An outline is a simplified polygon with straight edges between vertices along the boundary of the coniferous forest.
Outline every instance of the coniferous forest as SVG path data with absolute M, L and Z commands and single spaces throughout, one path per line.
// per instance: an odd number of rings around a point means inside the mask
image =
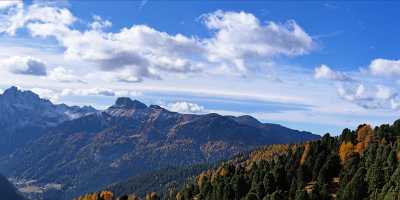
M 320 140 L 300 144 L 286 145 L 273 145 L 258 149 L 245 155 L 239 155 L 229 161 L 224 162 L 218 167 L 203 172 L 181 186 L 170 188 L 162 194 L 157 194 L 151 191 L 141 198 L 148 200 L 164 199 L 171 200 L 261 200 L 323 200 L 336 199 L 340 200 L 379 199 L 389 200 L 400 199 L 400 166 L 398 162 L 400 158 L 400 120 L 391 125 L 383 125 L 373 128 L 368 125 L 361 125 L 355 130 L 345 129 L 340 136 L 333 137 L 328 134 L 324 135 Z M 89 194 L 79 199 L 85 199 L 95 195 L 100 199 L 140 199 L 130 190 L 131 195 L 127 194 L 117 198 L 111 195 L 106 197 L 100 193 Z

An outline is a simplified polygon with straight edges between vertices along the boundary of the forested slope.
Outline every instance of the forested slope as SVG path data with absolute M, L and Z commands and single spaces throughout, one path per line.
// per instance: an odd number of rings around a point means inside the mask
M 164 199 L 183 200 L 201 199 L 210 200 L 232 200 L 236 199 L 255 200 L 283 200 L 287 199 L 300 200 L 326 200 L 331 199 L 350 200 L 369 199 L 384 200 L 400 199 L 400 166 L 398 162 L 400 158 L 400 121 L 396 121 L 393 125 L 382 125 L 373 129 L 368 125 L 360 125 L 355 132 L 346 128 L 339 137 L 332 137 L 327 134 L 319 140 L 297 145 L 286 146 L 274 152 L 270 148 L 260 149 L 252 153 L 244 159 L 237 158 L 222 164 L 217 168 L 205 171 L 198 175 L 195 180 L 178 189 L 171 189 Z M 158 199 L 158 195 L 149 191 L 145 199 L 153 200 Z

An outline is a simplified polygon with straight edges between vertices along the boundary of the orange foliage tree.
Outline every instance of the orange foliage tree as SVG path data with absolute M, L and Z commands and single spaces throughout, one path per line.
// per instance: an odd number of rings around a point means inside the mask
M 105 200 L 112 200 L 113 196 L 113 193 L 110 191 L 103 191 L 100 193 L 100 197 L 101 197 Z
M 300 165 L 303 165 L 305 162 L 308 156 L 311 149 L 310 144 L 308 143 L 306 144 L 305 144 L 303 153 L 300 161 Z
M 357 139 L 356 152 L 357 152 L 361 154 L 363 153 L 371 142 L 373 142 L 374 138 L 374 132 L 370 125 L 362 125 L 364 126 L 360 126 L 357 131 Z
M 353 155 L 355 148 L 355 147 L 351 141 L 343 141 L 340 146 L 339 149 L 339 156 L 341 160 L 342 164 L 346 161 Z

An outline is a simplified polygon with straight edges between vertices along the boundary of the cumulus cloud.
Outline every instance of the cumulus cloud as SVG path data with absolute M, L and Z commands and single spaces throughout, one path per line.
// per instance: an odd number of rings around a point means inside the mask
M 13 35 L 20 28 L 27 28 L 33 37 L 54 37 L 65 50 L 64 55 L 69 59 L 76 59 L 91 62 L 97 65 L 100 70 L 116 72 L 115 80 L 126 82 L 141 82 L 144 78 L 155 79 L 161 79 L 166 74 L 174 74 L 178 75 L 206 71 L 218 71 L 221 67 L 237 73 L 244 75 L 256 68 L 261 67 L 260 63 L 278 56 L 297 56 L 306 54 L 313 50 L 315 45 L 311 37 L 293 20 L 283 23 L 274 22 L 262 23 L 254 14 L 243 12 L 230 12 L 218 11 L 200 16 L 201 20 L 207 29 L 213 33 L 210 38 L 201 38 L 194 36 L 186 36 L 178 33 L 174 35 L 154 29 L 146 25 L 135 25 L 123 28 L 117 32 L 108 32 L 104 30 L 113 24 L 109 21 L 103 19 L 99 16 L 95 16 L 87 29 L 74 29 L 74 23 L 78 20 L 68 9 L 45 5 L 33 4 L 21 10 L 25 11 L 9 23 L 2 23 L 0 31 Z
M 10 35 L 15 35 L 15 31 L 23 25 L 24 12 L 23 11 L 23 2 L 21 1 L 16 1 L 12 0 L 8 1 L 6 0 L 4 1 L 0 1 L 0 33 L 6 33 Z
M 379 59 L 375 59 L 370 63 L 369 68 L 370 72 L 374 75 L 385 76 L 396 76 L 400 75 L 400 60 L 392 60 L 377 58 Z
M 50 100 L 54 102 L 58 102 L 60 97 L 60 95 L 55 91 L 50 89 L 40 88 L 31 88 L 30 90 L 35 93 L 39 95 L 42 98 Z
M 332 70 L 331 68 L 326 65 L 322 64 L 320 67 L 315 68 L 314 73 L 314 77 L 317 79 L 325 79 L 337 81 L 350 81 L 351 79 L 350 77 L 345 74 L 344 73 Z
M 339 96 L 346 100 L 354 103 L 367 109 L 399 109 L 398 102 L 398 94 L 392 89 L 388 87 L 381 85 L 368 85 L 357 83 L 359 84 L 340 84 L 338 88 L 338 92 Z
M 183 113 L 200 113 L 204 112 L 204 107 L 199 105 L 195 103 L 186 102 L 184 101 L 179 101 L 181 102 L 176 102 L 168 105 L 167 107 L 172 111 Z
M 364 76 L 358 80 L 352 78 L 345 73 L 332 70 L 331 68 L 325 65 L 315 68 L 314 73 L 314 77 L 317 79 L 324 79 L 334 81 L 337 89 L 337 92 L 340 98 L 358 105 L 366 109 L 392 109 L 396 110 L 400 109 L 400 96 L 398 95 L 397 88 L 385 86 L 386 82 L 384 80 L 368 77 L 368 75 L 379 76 L 394 76 L 400 74 L 400 61 L 395 60 L 377 59 L 373 59 L 368 67 L 368 70 L 362 69 L 358 75 Z
M 112 25 L 112 23 L 108 20 L 104 20 L 100 17 L 102 16 L 94 15 L 93 18 L 93 22 L 89 24 L 89 27 L 94 30 L 100 30 L 111 27 Z
M 84 81 L 80 80 L 78 76 L 74 75 L 71 70 L 66 69 L 63 67 L 56 67 L 48 72 L 48 76 L 47 77 L 51 80 L 53 80 L 61 82 L 77 82 L 84 83 Z
M 76 18 L 73 16 L 69 10 L 65 8 L 51 7 L 44 4 L 34 4 L 25 9 L 22 1 L 18 2 L 20 3 L 15 3 L 9 6 L 4 9 L 0 10 L 0 19 L 2 19 L 0 26 L 0 32 L 6 33 L 10 35 L 15 35 L 17 30 L 25 26 L 36 24 L 46 24 L 47 28 L 51 28 L 60 30 L 71 24 L 75 22 Z M 51 30 L 45 29 L 36 31 L 47 32 Z
M 46 64 L 42 61 L 38 59 L 28 56 L 22 57 L 18 56 L 14 56 L 0 61 L 0 66 L 4 67 L 10 71 L 12 73 L 17 74 L 28 75 L 39 76 L 43 76 L 47 75 L 47 69 Z
M 34 36 L 39 36 L 43 37 L 52 36 L 56 38 L 66 49 L 65 54 L 67 58 L 74 59 L 80 59 L 97 64 L 100 69 L 106 71 L 125 72 L 129 71 L 128 76 L 119 78 L 118 80 L 130 82 L 138 82 L 145 78 L 159 79 L 161 72 L 184 73 L 188 73 L 196 71 L 197 61 L 186 59 L 188 56 L 192 57 L 196 51 L 201 51 L 195 39 L 189 38 L 179 35 L 172 36 L 143 25 L 133 26 L 130 28 L 125 28 L 117 33 L 106 33 L 96 30 L 89 30 L 82 32 L 70 29 L 64 26 L 59 27 L 52 24 L 42 24 L 36 23 L 34 24 L 29 24 L 28 28 Z
M 226 12 L 219 10 L 215 12 L 203 15 L 201 18 L 203 22 L 210 30 L 215 31 L 214 36 L 204 41 L 208 51 L 207 55 L 209 60 L 219 62 L 227 62 L 232 65 L 240 72 L 245 73 L 249 67 L 246 63 L 256 59 L 267 59 L 272 57 L 281 55 L 290 56 L 295 56 L 309 53 L 315 46 L 311 37 L 293 20 L 283 23 L 269 22 L 265 24 L 261 23 L 257 17 L 250 13 L 242 12 Z
M 14 6 L 18 6 L 21 2 L 22 4 L 22 0 L 21 1 L 15 0 L 2 0 L 4 1 L 0 1 L 0 10 L 8 9 L 9 8 Z

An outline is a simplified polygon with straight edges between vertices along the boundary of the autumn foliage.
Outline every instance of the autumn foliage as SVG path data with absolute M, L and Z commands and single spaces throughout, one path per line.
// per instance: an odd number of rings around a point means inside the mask
M 357 139 L 356 152 L 362 154 L 371 142 L 373 142 L 374 137 L 374 133 L 370 125 L 363 125 L 359 127 L 357 131 Z
M 352 141 L 344 140 L 339 147 L 339 155 L 343 165 L 354 153 L 363 154 L 364 152 L 370 143 L 371 144 L 374 140 L 374 132 L 370 125 L 365 125 L 365 124 L 358 127 L 356 134 L 356 138 L 355 145 Z
M 355 148 L 352 142 L 350 141 L 343 141 L 339 148 L 339 155 L 340 159 L 342 162 L 342 164 L 346 162 L 354 153 L 355 152 L 354 150 Z
M 300 165 L 303 165 L 308 156 L 309 153 L 311 148 L 310 149 L 310 144 L 308 143 L 304 145 L 304 150 L 300 161 Z

